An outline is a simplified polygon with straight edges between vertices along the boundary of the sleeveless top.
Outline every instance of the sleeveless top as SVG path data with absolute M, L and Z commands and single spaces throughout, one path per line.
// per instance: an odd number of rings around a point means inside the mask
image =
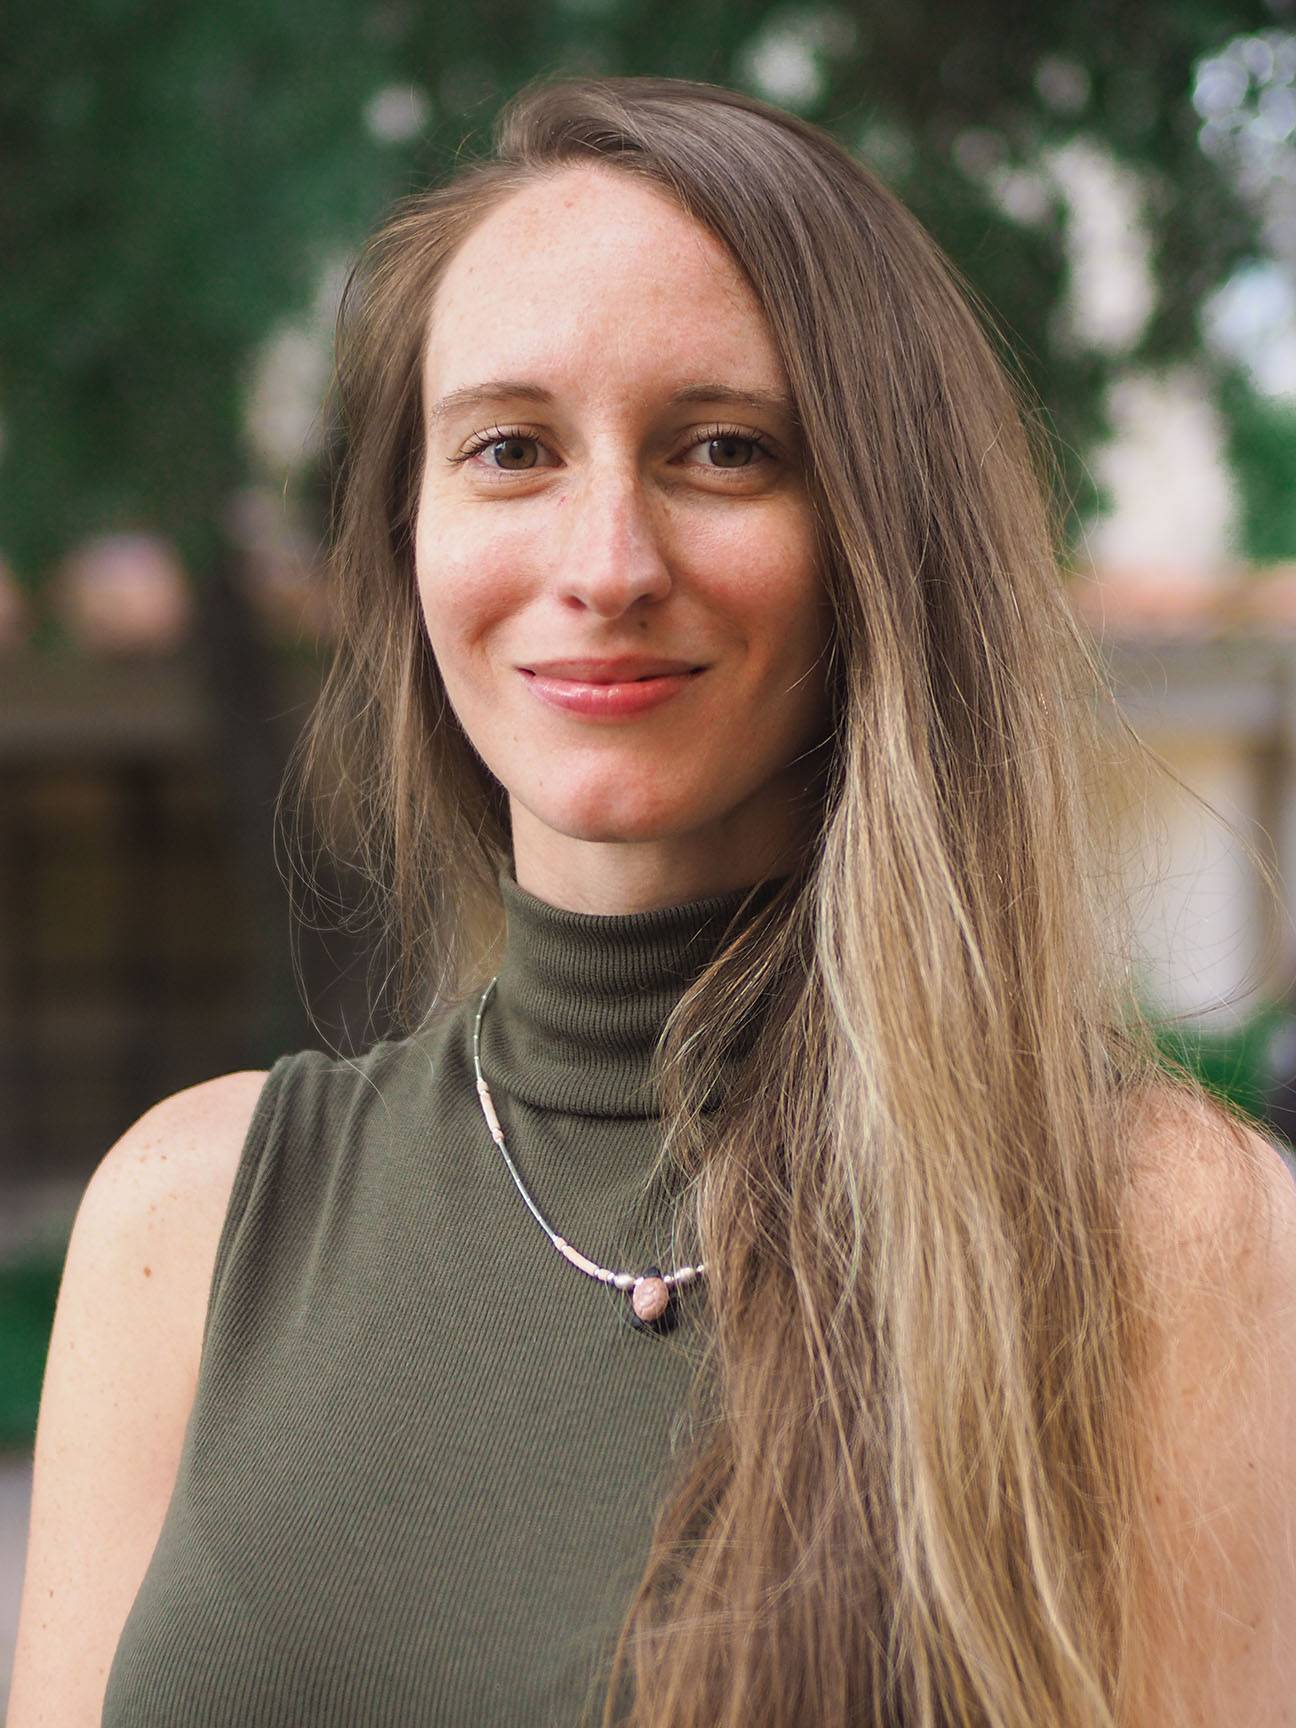
M 705 1316 L 705 1286 L 678 1293 L 679 1323 L 667 1334 L 638 1332 L 627 1320 L 628 1297 L 581 1274 L 557 1254 L 525 1206 L 487 1129 L 476 1093 L 471 1046 L 477 995 L 423 1030 L 349 1061 L 308 1050 L 276 1061 L 257 1100 L 215 1256 L 194 1405 L 161 1534 L 117 1647 L 107 1683 L 102 1728 L 389 1728 L 441 1724 L 462 1728 L 569 1728 L 600 1710 L 612 1645 L 645 1562 L 654 1515 L 689 1439 L 685 1409 Z M 632 1271 L 696 1260 L 696 1243 L 672 1243 L 670 1199 L 646 1179 L 661 1133 L 648 1064 L 667 1012 L 721 945 L 745 890 L 636 914 L 604 916 L 560 910 L 521 890 L 507 867 L 499 879 L 507 916 L 507 947 L 481 1032 L 481 1062 L 515 1163 L 551 1227 L 599 1264 Z M 766 883 L 744 912 L 750 918 L 777 886 Z

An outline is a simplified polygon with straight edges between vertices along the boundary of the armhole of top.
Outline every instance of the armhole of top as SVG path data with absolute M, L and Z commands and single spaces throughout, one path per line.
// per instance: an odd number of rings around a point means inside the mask
M 267 1074 L 251 1115 L 231 1189 L 214 1259 L 203 1325 L 201 1348 L 205 1352 L 211 1323 L 235 1237 L 247 1208 L 249 1197 L 262 1161 L 287 1073 L 299 1057 L 291 1053 L 279 1057 Z

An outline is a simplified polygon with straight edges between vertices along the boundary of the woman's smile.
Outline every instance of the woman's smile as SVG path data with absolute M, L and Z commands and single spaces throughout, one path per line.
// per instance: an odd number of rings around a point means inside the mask
M 548 705 L 585 719 L 608 721 L 629 719 L 656 708 L 687 690 L 706 669 L 700 668 L 687 672 L 645 675 L 633 680 L 598 681 L 559 677 L 552 674 L 523 671 L 528 687 L 537 698 Z

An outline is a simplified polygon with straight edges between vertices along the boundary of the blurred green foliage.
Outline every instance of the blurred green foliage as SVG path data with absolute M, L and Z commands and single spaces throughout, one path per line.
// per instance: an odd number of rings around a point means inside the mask
M 1241 477 L 1241 537 L 1249 556 L 1259 561 L 1276 561 L 1296 556 L 1296 402 L 1259 396 L 1237 373 L 1222 374 L 1218 393 L 1228 429 L 1229 457 L 1235 473 Z
M 152 525 L 173 536 L 198 572 L 218 553 L 227 499 L 256 466 L 244 434 L 244 394 L 266 335 L 308 307 L 327 262 L 352 252 L 394 197 L 447 174 L 461 154 L 483 148 L 498 103 L 532 75 L 579 71 L 678 75 L 758 90 L 826 125 L 869 159 L 936 234 L 993 312 L 1054 429 L 1072 530 L 1098 501 L 1083 458 L 1105 431 L 1103 391 L 1114 369 L 1199 355 L 1202 300 L 1260 246 L 1259 223 L 1221 167 L 1201 151 L 1191 95 L 1195 65 L 1239 33 L 1272 27 L 1287 7 L 1229 0 L 1152 0 L 1134 9 L 1111 0 L 996 0 L 793 6 L 761 0 L 540 0 L 497 16 L 430 0 L 238 0 L 210 9 L 175 0 L 67 0 L 25 10 L 9 28 L 0 80 L 0 221 L 11 266 L 0 280 L 0 549 L 29 583 L 89 530 Z M 1058 319 L 1068 288 L 1062 200 L 1028 223 L 1005 216 L 959 147 L 972 133 L 1005 171 L 1032 168 L 1044 150 L 1085 135 L 1143 176 L 1160 299 L 1136 347 L 1116 357 L 1058 339 Z M 1235 431 L 1251 553 L 1296 556 L 1296 518 L 1272 497 L 1296 462 L 1293 421 L 1268 414 L 1236 371 L 1215 366 Z
M 1275 1001 L 1262 1006 L 1238 1027 L 1213 1033 L 1193 1024 L 1162 1024 L 1157 1032 L 1162 1051 L 1183 1064 L 1217 1095 L 1235 1101 L 1254 1116 L 1263 1118 L 1274 1079 L 1270 1064 L 1270 1052 L 1282 1026 L 1291 1019 L 1290 1010 Z
M 0 1267 L 0 1450 L 29 1448 L 34 1440 L 42 1376 L 61 1272 L 63 1253 L 31 1253 Z

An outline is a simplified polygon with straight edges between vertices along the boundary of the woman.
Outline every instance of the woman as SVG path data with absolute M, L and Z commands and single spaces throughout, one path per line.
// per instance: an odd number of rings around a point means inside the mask
M 631 1722 L 639 1725 L 1278 1724 L 1293 1692 L 1296 1195 L 1274 1149 L 1158 1059 L 1126 1001 L 1126 949 L 1103 877 L 1103 794 L 1115 752 L 1091 697 L 1108 693 L 1061 597 L 1052 525 L 1012 391 L 946 260 L 870 172 L 816 128 L 725 89 L 634 78 L 533 85 L 501 117 L 494 159 L 403 205 L 363 255 L 343 307 L 338 382 L 347 443 L 334 551 L 348 654 L 332 674 L 310 754 L 316 782 L 360 839 L 394 927 L 416 1029 L 351 1063 L 308 1052 L 161 1103 L 111 1152 L 86 1193 L 70 1249 L 44 1395 L 13 1724 L 143 1725 Z

